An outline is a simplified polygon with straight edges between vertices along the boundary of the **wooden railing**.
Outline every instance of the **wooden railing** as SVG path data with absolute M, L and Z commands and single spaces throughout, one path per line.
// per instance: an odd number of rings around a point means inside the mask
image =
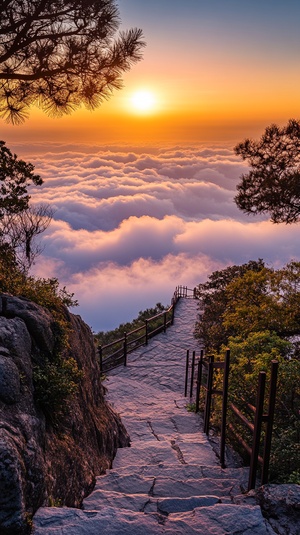
M 196 298 L 196 290 L 188 288 L 187 286 L 177 286 L 172 297 L 170 308 L 145 320 L 144 324 L 134 330 L 124 334 L 121 338 L 103 346 L 99 345 L 98 350 L 100 365 L 100 369 L 102 373 L 106 372 L 120 365 L 127 366 L 127 357 L 132 351 L 144 345 L 148 345 L 149 339 L 162 332 L 166 332 L 167 328 L 173 324 L 175 308 L 177 303 L 180 298 Z
M 203 430 L 208 436 L 211 413 L 212 396 L 222 396 L 222 404 L 220 428 L 220 465 L 225 468 L 225 445 L 227 428 L 226 424 L 229 411 L 244 426 L 252 433 L 252 446 L 248 444 L 245 438 L 238 432 L 236 427 L 233 423 L 229 423 L 228 427 L 235 438 L 250 458 L 250 465 L 248 485 L 248 490 L 255 488 L 259 463 L 261 467 L 261 484 L 266 484 L 268 480 L 272 433 L 274 416 L 277 384 L 278 362 L 272 360 L 271 369 L 271 376 L 269 388 L 268 410 L 264 414 L 265 398 L 266 372 L 260 372 L 258 378 L 256 406 L 245 402 L 249 412 L 254 415 L 251 422 L 233 402 L 228 405 L 228 391 L 230 356 L 230 350 L 226 351 L 224 362 L 215 362 L 212 355 L 205 359 L 202 349 L 197 359 L 193 350 L 191 365 L 189 361 L 189 351 L 187 351 L 186 362 L 185 388 L 184 394 L 187 398 L 189 382 L 190 380 L 190 399 L 193 400 L 193 391 L 195 371 L 197 365 L 197 372 L 195 406 L 195 412 L 199 411 L 201 388 L 205 390 Z M 223 369 L 223 385 L 221 390 L 214 387 L 214 373 L 216 369 Z M 259 454 L 262 444 L 262 428 L 265 423 L 265 429 L 263 447 L 263 455 Z

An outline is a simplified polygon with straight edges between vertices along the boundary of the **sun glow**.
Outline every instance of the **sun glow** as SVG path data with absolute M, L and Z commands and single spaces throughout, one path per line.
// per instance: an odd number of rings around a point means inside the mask
M 150 114 L 155 112 L 157 107 L 157 101 L 154 93 L 149 90 L 138 90 L 133 93 L 130 99 L 130 104 L 131 108 L 135 113 L 142 114 Z

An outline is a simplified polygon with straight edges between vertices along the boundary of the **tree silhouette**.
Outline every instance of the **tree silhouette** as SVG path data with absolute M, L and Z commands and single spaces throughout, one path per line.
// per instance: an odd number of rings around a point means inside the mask
M 9 249 L 12 251 L 15 259 L 23 271 L 27 271 L 33 262 L 35 258 L 41 251 L 40 247 L 35 243 L 35 238 L 43 232 L 49 225 L 52 218 L 53 212 L 48 205 L 29 206 L 30 197 L 28 189 L 31 185 L 41 186 L 43 182 L 40 176 L 34 173 L 34 166 L 21 160 L 6 147 L 4 142 L 0 140 L 0 255 L 6 255 Z
M 235 198 L 236 205 L 244 212 L 249 214 L 270 213 L 273 223 L 294 223 L 300 219 L 300 121 L 290 120 L 286 126 L 282 127 L 272 125 L 267 128 L 259 141 L 247 139 L 235 147 L 235 153 L 241 156 L 243 160 L 247 160 L 251 168 L 249 173 L 241 176 L 241 182 L 237 187 L 238 193 Z
M 133 63 L 141 59 L 141 51 L 144 45 L 142 32 L 139 28 L 117 33 L 120 23 L 119 12 L 115 0 L 2 0 L 0 4 L 1 8 L 0 29 L 0 117 L 15 124 L 22 122 L 27 118 L 29 105 L 36 104 L 52 117 L 70 113 L 82 104 L 92 110 L 110 96 L 113 90 L 122 87 L 122 73 L 130 68 Z

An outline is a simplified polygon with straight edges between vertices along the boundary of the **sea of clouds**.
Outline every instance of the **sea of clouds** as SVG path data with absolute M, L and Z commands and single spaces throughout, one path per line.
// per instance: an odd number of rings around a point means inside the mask
M 238 210 L 233 200 L 240 175 L 247 171 L 245 164 L 235 155 L 230 145 L 160 147 L 147 147 L 41 144 L 33 145 L 16 144 L 12 150 L 35 165 L 35 170 L 45 180 L 42 188 L 31 188 L 32 201 L 48 203 L 55 209 L 53 222 L 43 237 L 44 251 L 34 267 L 35 274 L 44 277 L 56 276 L 78 299 L 80 306 L 76 310 L 95 331 L 108 330 L 135 317 L 140 310 L 153 306 L 159 301 L 165 304 L 169 303 L 176 285 L 181 284 L 192 288 L 197 284 L 204 281 L 211 272 L 233 263 L 242 263 L 252 259 L 262 258 L 271 265 L 279 266 L 292 259 L 299 259 L 299 226 L 274 225 L 265 217 L 254 218 L 245 215 Z

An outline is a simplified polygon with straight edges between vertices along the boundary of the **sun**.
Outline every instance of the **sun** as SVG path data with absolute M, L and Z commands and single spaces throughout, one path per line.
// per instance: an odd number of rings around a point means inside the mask
M 135 113 L 142 114 L 150 114 L 156 112 L 157 102 L 155 95 L 152 91 L 148 90 L 141 89 L 136 91 L 131 95 L 130 102 L 131 108 Z

